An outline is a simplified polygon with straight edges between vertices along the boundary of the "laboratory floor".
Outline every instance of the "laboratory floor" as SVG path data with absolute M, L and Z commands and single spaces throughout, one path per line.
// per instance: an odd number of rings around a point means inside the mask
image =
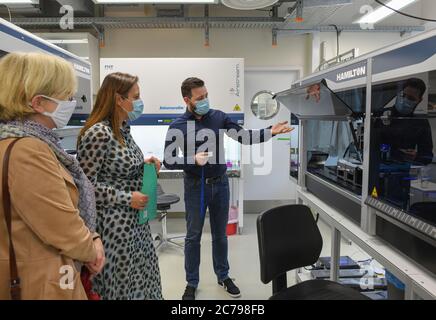
M 267 300 L 271 295 L 271 284 L 265 285 L 260 281 L 260 273 L 256 227 L 256 221 L 258 214 L 244 214 L 244 226 L 242 235 L 229 236 L 229 254 L 230 276 L 236 279 L 235 283 L 240 287 L 242 295 L 240 299 L 259 300 Z M 158 253 L 164 298 L 168 300 L 180 300 L 186 285 L 184 267 L 184 256 L 182 250 L 171 246 L 160 249 Z M 206 221 L 202 241 L 201 253 L 200 282 L 197 294 L 197 300 L 232 300 L 221 287 L 217 285 L 212 265 L 212 254 L 210 226 Z M 360 248 L 343 239 L 341 247 L 341 255 L 347 255 L 356 260 L 364 260 L 369 258 Z M 173 218 L 167 221 L 168 231 L 171 235 L 180 235 L 185 233 L 185 219 Z M 330 228 L 320 220 L 318 224 L 322 234 L 324 244 L 321 256 L 330 256 Z M 153 235 L 157 234 L 161 227 L 159 222 L 155 220 L 151 223 L 151 227 Z M 288 272 L 288 286 L 296 283 L 295 272 Z

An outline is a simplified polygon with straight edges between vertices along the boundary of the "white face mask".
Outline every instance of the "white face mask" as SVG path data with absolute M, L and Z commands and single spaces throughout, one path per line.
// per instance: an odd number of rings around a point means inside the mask
M 43 97 L 56 103 L 57 103 L 57 108 L 51 113 L 46 111 L 42 113 L 42 114 L 51 118 L 55 124 L 58 129 L 63 128 L 67 125 L 75 109 L 77 103 L 78 102 L 74 100 L 70 101 L 64 101 L 53 98 L 47 96 L 41 95 Z

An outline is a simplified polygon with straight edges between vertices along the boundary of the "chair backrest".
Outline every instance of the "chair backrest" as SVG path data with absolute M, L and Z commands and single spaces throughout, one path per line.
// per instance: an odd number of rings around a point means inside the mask
M 165 192 L 164 192 L 162 187 L 158 182 L 157 185 L 157 196 L 163 195 Z
M 315 220 L 311 211 L 307 206 L 301 205 L 285 205 L 265 211 L 257 218 L 257 229 L 261 270 L 261 281 L 266 284 L 288 271 L 313 264 L 318 260 L 323 244 L 321 235 Z

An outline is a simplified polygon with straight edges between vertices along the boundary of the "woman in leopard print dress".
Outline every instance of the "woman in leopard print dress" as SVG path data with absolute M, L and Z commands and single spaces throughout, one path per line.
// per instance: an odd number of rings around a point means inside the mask
M 162 299 L 160 276 L 157 257 L 148 223 L 140 225 L 138 221 L 139 210 L 146 205 L 147 197 L 139 193 L 142 187 L 144 156 L 130 134 L 130 129 L 127 125 L 127 118 L 132 119 L 139 101 L 140 106 L 138 78 L 125 74 L 116 73 L 107 76 L 98 94 L 94 108 L 79 137 L 77 157 L 84 171 L 95 187 L 97 210 L 97 230 L 102 238 L 106 254 L 106 264 L 102 273 L 95 277 L 93 281 L 94 290 L 104 299 L 114 300 L 119 299 L 127 300 Z M 154 158 L 150 160 L 158 165 L 158 160 Z M 135 114 L 141 114 L 140 110 Z

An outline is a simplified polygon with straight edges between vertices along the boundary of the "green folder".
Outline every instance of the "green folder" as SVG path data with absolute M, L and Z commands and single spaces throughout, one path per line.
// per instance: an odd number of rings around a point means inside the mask
M 148 203 L 145 209 L 139 212 L 139 224 L 143 224 L 147 222 L 156 218 L 157 216 L 157 177 L 156 170 L 154 164 L 144 164 L 143 186 L 141 192 L 149 197 Z

